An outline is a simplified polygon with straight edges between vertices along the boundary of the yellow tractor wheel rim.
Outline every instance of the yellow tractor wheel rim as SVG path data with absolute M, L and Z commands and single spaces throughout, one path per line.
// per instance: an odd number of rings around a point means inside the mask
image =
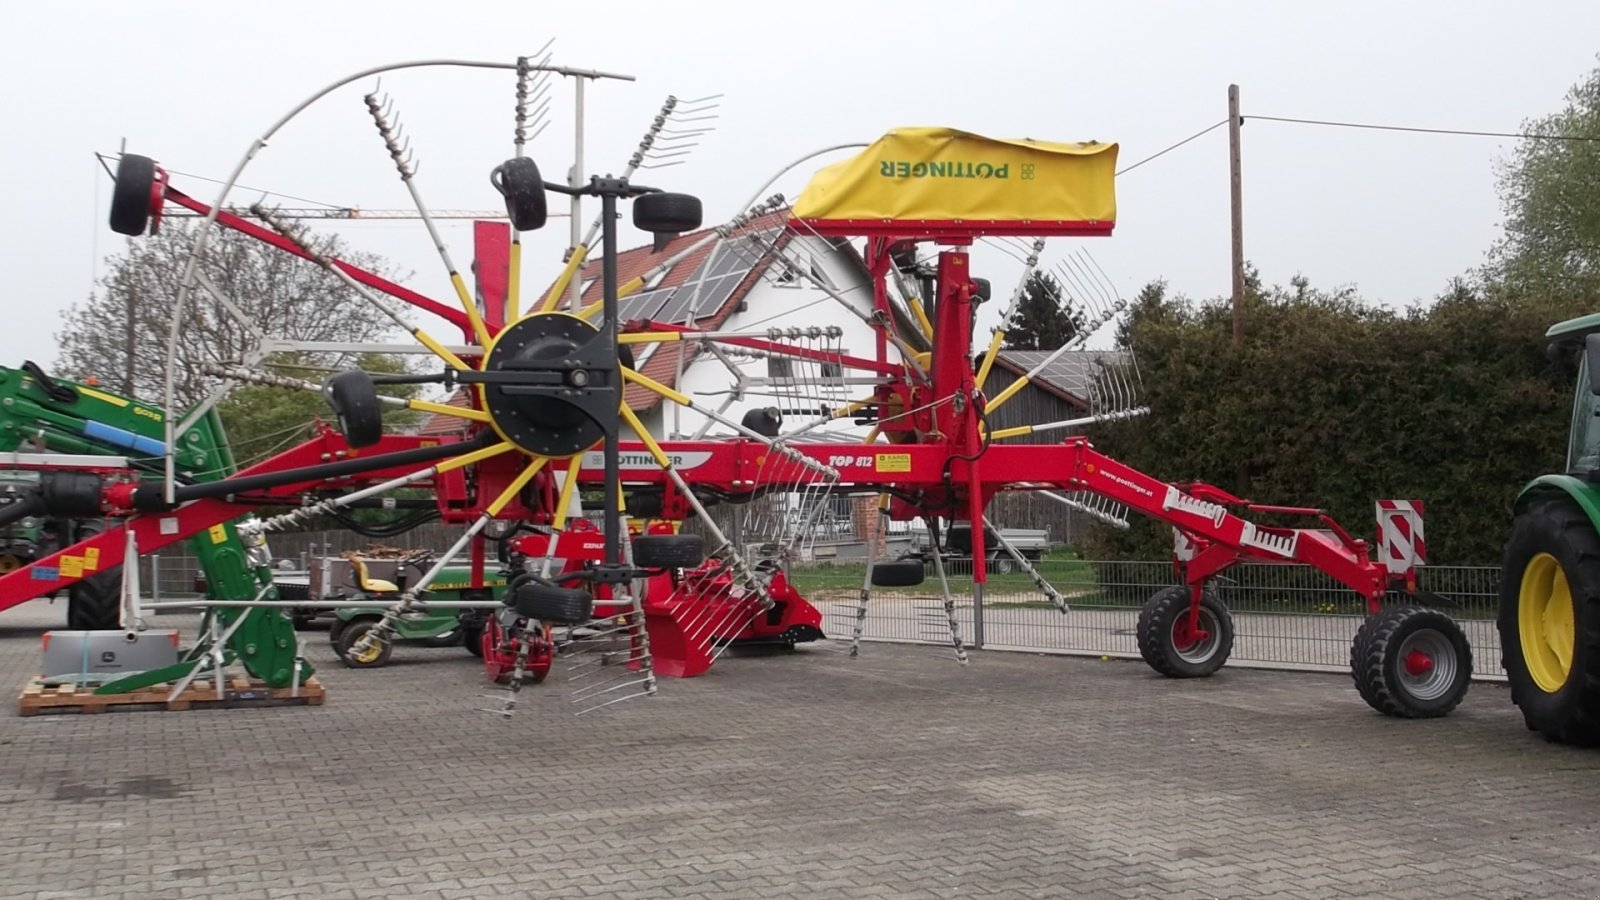
M 1525 569 L 1519 590 L 1518 629 L 1523 658 L 1534 683 L 1546 693 L 1554 693 L 1562 688 L 1570 677 L 1575 644 L 1575 613 L 1568 580 L 1558 561 L 1549 553 L 1540 553 L 1531 560 Z
M 20 567 L 21 563 L 19 558 L 11 554 L 4 554 L 0 556 L 0 573 L 10 572 Z
M 354 658 L 358 663 L 365 664 L 370 664 L 376 662 L 382 651 L 382 647 L 381 643 L 375 640 L 370 647 L 366 651 L 355 654 Z

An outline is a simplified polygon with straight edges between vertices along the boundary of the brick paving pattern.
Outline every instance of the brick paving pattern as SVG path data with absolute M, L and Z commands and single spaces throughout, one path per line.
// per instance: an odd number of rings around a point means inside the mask
M 664 682 L 661 694 L 574 719 L 557 678 L 524 692 L 522 707 L 510 722 L 485 713 L 480 671 L 463 650 L 400 646 L 386 670 L 342 670 L 320 632 L 305 634 L 330 695 L 326 707 L 19 717 L 10 692 L 0 733 L 0 897 L 707 897 L 1566 897 L 1600 892 L 1600 753 L 1553 746 L 1525 731 L 1502 686 L 1478 683 L 1455 717 L 1430 723 L 1386 720 L 1364 707 L 1345 676 L 1230 669 L 1207 681 L 1167 682 L 1134 661 L 984 652 L 962 669 L 944 648 L 870 644 L 852 661 L 834 640 L 793 653 L 733 652 L 706 678 Z M 63 608 L 37 602 L 0 616 L 0 684 L 14 692 L 37 665 L 39 631 L 59 623 Z

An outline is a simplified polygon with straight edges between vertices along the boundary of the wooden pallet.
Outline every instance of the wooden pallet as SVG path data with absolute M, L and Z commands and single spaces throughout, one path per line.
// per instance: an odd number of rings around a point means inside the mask
M 111 711 L 184 710 L 194 708 L 248 708 L 293 705 L 323 705 L 326 691 L 314 675 L 299 686 L 298 696 L 292 696 L 289 688 L 269 688 L 263 682 L 241 675 L 226 675 L 223 698 L 218 699 L 214 678 L 196 680 L 175 698 L 169 701 L 170 684 L 121 694 L 96 695 L 91 687 L 80 687 L 72 684 L 46 685 L 33 678 L 24 687 L 19 697 L 19 711 L 22 716 L 71 712 L 87 714 Z

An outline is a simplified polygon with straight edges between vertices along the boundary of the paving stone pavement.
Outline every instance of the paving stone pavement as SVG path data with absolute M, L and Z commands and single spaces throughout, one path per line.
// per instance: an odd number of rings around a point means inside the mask
M 330 694 L 325 707 L 20 717 L 8 698 L 0 736 L 0 896 L 52 898 L 157 897 L 710 897 L 1569 897 L 1600 893 L 1600 753 L 1550 745 L 1525 731 L 1502 686 L 1478 683 L 1456 716 L 1429 722 L 1390 721 L 1366 709 L 1344 676 L 1231 669 L 1205 681 L 1165 681 L 1137 662 L 982 652 L 964 669 L 942 648 L 870 644 L 852 661 L 833 640 L 792 653 L 736 652 L 701 679 L 663 682 L 661 694 L 575 719 L 556 678 L 524 692 L 522 707 L 509 722 L 485 713 L 480 671 L 462 650 L 400 646 L 386 670 L 340 669 L 322 633 L 305 635 Z M 0 615 L 0 684 L 20 686 L 38 663 L 39 632 L 59 621 L 62 609 L 38 602 Z

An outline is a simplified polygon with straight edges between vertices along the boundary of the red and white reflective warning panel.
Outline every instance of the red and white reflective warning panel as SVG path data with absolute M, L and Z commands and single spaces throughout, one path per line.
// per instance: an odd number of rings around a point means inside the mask
M 1191 561 L 1198 554 L 1198 548 L 1184 532 L 1174 526 L 1172 530 L 1174 541 L 1174 556 L 1178 561 L 1185 562 Z
M 1379 560 L 1392 575 L 1404 575 L 1416 566 L 1424 565 L 1426 557 L 1423 518 L 1423 502 L 1419 500 L 1377 500 L 1376 507 Z

